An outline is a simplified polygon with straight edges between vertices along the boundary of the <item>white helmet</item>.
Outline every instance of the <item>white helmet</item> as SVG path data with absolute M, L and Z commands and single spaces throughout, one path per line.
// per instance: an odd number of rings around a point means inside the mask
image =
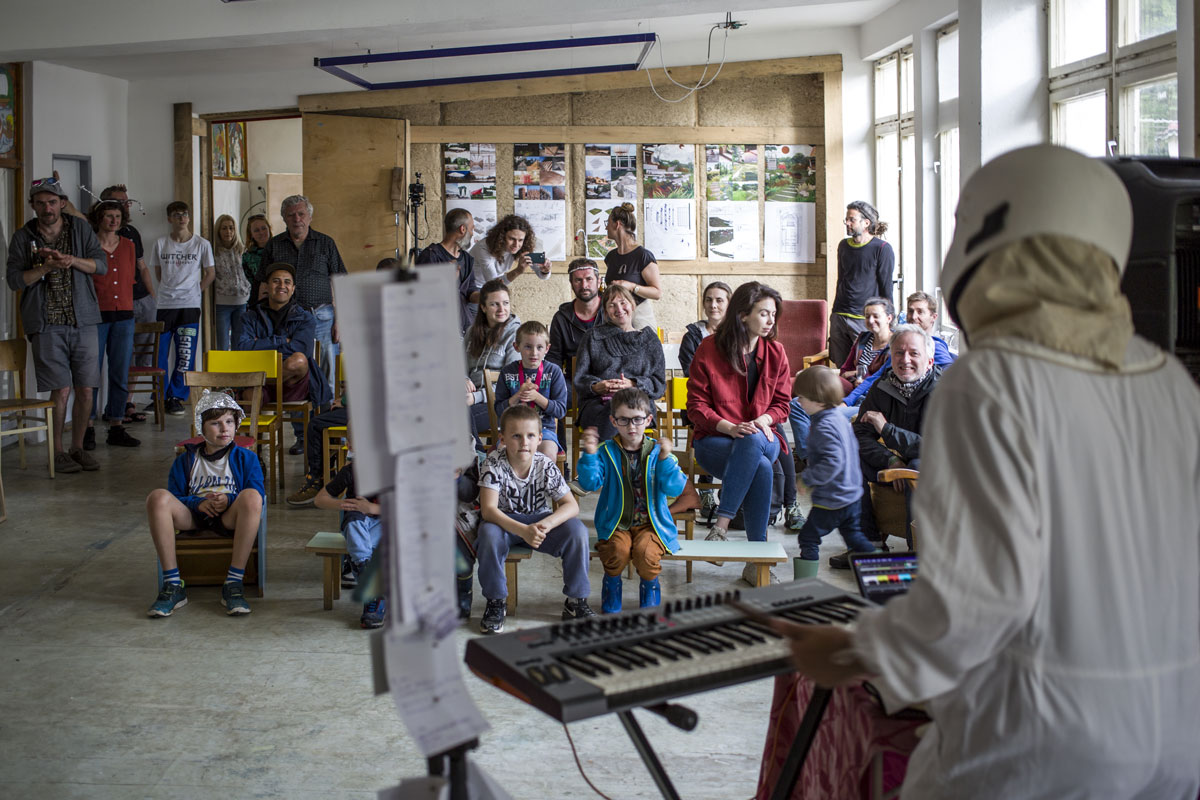
M 1051 234 L 1073 238 L 1096 246 L 1113 258 L 1122 274 L 1128 258 L 1132 235 L 1132 210 L 1128 193 L 1118 175 L 1105 163 L 1060 146 L 1038 145 L 1017 149 L 997 157 L 975 172 L 962 190 L 956 213 L 956 229 L 941 275 L 940 284 L 954 316 L 954 306 L 972 267 L 988 254 L 1004 246 L 1037 234 Z

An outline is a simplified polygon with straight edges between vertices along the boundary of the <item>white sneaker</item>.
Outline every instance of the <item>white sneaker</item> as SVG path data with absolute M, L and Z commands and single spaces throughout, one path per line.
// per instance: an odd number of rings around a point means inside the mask
M 742 574 L 742 579 L 752 586 L 756 586 L 757 572 L 757 564 L 747 563 Z M 780 584 L 780 580 L 773 569 L 768 569 L 769 578 L 768 585 Z
M 705 541 L 728 541 L 727 537 L 724 531 L 717 526 L 714 525 L 709 528 L 709 531 L 705 538 Z M 710 561 L 706 562 L 718 567 L 722 567 L 725 562 L 721 561 Z
M 568 486 L 573 494 L 578 498 L 582 498 L 590 493 L 581 487 L 576 479 L 573 479 L 568 482 Z

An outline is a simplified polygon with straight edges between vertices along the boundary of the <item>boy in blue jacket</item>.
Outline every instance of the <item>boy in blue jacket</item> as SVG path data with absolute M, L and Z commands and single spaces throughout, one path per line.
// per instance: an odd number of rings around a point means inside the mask
M 808 465 L 799 478 L 811 489 L 813 506 L 807 520 L 798 533 L 800 553 L 797 575 L 810 578 L 818 572 L 820 538 L 837 528 L 851 551 L 872 552 L 875 548 L 862 532 L 860 521 L 860 499 L 864 490 L 857 441 L 850 422 L 838 408 L 843 398 L 843 391 L 836 370 L 821 366 L 814 366 L 799 372 L 794 381 L 792 394 L 811 420 L 808 442 Z
M 578 466 L 579 484 L 587 491 L 601 490 L 595 513 L 595 525 L 598 539 L 597 550 L 605 572 L 602 585 L 602 612 L 615 613 L 622 609 L 622 572 L 631 561 L 640 576 L 639 604 L 642 608 L 658 606 L 662 597 L 658 577 L 661 570 L 660 558 L 666 553 L 679 551 L 677 528 L 668 508 L 668 498 L 682 494 L 686 480 L 668 440 L 657 441 L 645 435 L 646 426 L 653 422 L 654 405 L 645 391 L 633 387 L 619 390 L 610 401 L 610 418 L 617 431 L 617 436 L 599 445 L 597 428 L 586 429 L 581 440 L 582 453 Z
M 206 392 L 196 405 L 195 422 L 203 437 L 203 442 L 186 446 L 185 451 L 176 458 L 169 473 L 168 488 L 151 491 L 146 503 L 150 531 L 163 572 L 163 584 L 155 602 L 147 612 L 150 617 L 166 617 L 188 602 L 176 559 L 175 532 L 208 529 L 233 538 L 233 552 L 220 600 L 229 615 L 249 614 L 250 609 L 244 598 L 243 578 L 245 568 L 259 529 L 265 494 L 262 468 L 256 453 L 234 444 L 234 436 L 244 412 L 232 397 L 222 392 Z
M 558 421 L 565 416 L 568 397 L 567 385 L 561 369 L 553 363 L 545 360 L 549 345 L 549 333 L 541 322 L 535 320 L 525 322 L 518 328 L 515 338 L 515 346 L 521 357 L 503 367 L 495 388 L 495 411 L 498 417 L 513 403 L 524 403 L 534 408 L 542 418 L 542 440 L 537 450 L 552 459 L 563 449 L 557 435 Z

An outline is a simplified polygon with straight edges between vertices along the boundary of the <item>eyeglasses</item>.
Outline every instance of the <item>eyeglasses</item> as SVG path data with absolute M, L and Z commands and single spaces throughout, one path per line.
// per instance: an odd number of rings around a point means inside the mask
M 645 424 L 651 419 L 647 416 L 636 416 L 634 417 L 614 417 L 613 420 L 617 426 L 623 427 L 638 426 Z
M 190 218 L 190 212 L 177 211 L 169 215 L 169 218 L 176 219 L 183 219 Z

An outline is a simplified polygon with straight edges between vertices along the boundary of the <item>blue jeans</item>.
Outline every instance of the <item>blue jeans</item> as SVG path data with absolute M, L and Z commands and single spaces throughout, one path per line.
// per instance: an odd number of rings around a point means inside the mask
M 587 598 L 591 592 L 588 579 L 589 545 L 587 529 L 577 517 L 573 517 L 551 530 L 536 551 L 561 559 L 564 579 L 563 594 L 569 598 Z M 511 546 L 524 543 L 523 539 L 490 522 L 480 522 L 476 541 L 477 569 L 481 593 L 489 600 L 506 599 L 508 594 L 504 564 Z M 516 521 L 527 524 L 548 516 L 550 511 L 534 514 L 508 514 Z
M 242 320 L 247 307 L 246 303 L 232 305 L 216 304 L 215 324 L 217 345 L 215 349 L 222 350 L 237 349 L 242 330 Z
M 129 369 L 131 364 L 135 325 L 133 318 L 109 323 L 101 323 L 97 325 L 99 348 L 99 366 L 102 375 L 103 363 L 106 353 L 108 357 L 108 394 L 104 414 L 111 421 L 121 425 L 125 415 L 125 408 L 128 398 L 127 382 Z M 97 405 L 93 402 L 92 417 L 97 418 Z M 94 387 L 96 392 L 93 396 L 98 397 L 99 387 Z
M 357 519 L 347 522 L 343 530 L 348 554 L 352 561 L 359 563 L 366 561 L 370 558 L 378 545 L 382 534 L 381 520 L 377 518 L 367 517 L 362 519 Z
M 336 385 L 335 364 L 336 356 L 340 351 L 340 345 L 332 343 L 332 329 L 335 319 L 333 306 L 329 304 L 314 307 L 311 311 L 316 318 L 315 347 L 320 347 L 321 353 L 322 366 L 331 386 Z
M 717 434 L 694 441 L 694 448 L 697 460 L 708 474 L 720 477 L 722 482 L 717 517 L 732 519 L 739 508 L 743 509 L 748 541 L 765 541 L 770 509 L 773 478 L 773 464 L 778 457 L 781 445 L 777 436 L 768 441 L 762 431 L 739 439 Z
M 860 525 L 860 504 L 855 502 L 839 509 L 830 509 L 813 506 L 804 525 L 798 533 L 800 549 L 800 558 L 806 560 L 817 560 L 819 556 L 819 547 L 821 539 L 833 530 L 838 529 L 850 550 L 856 552 L 872 552 L 875 548 L 862 531 Z

